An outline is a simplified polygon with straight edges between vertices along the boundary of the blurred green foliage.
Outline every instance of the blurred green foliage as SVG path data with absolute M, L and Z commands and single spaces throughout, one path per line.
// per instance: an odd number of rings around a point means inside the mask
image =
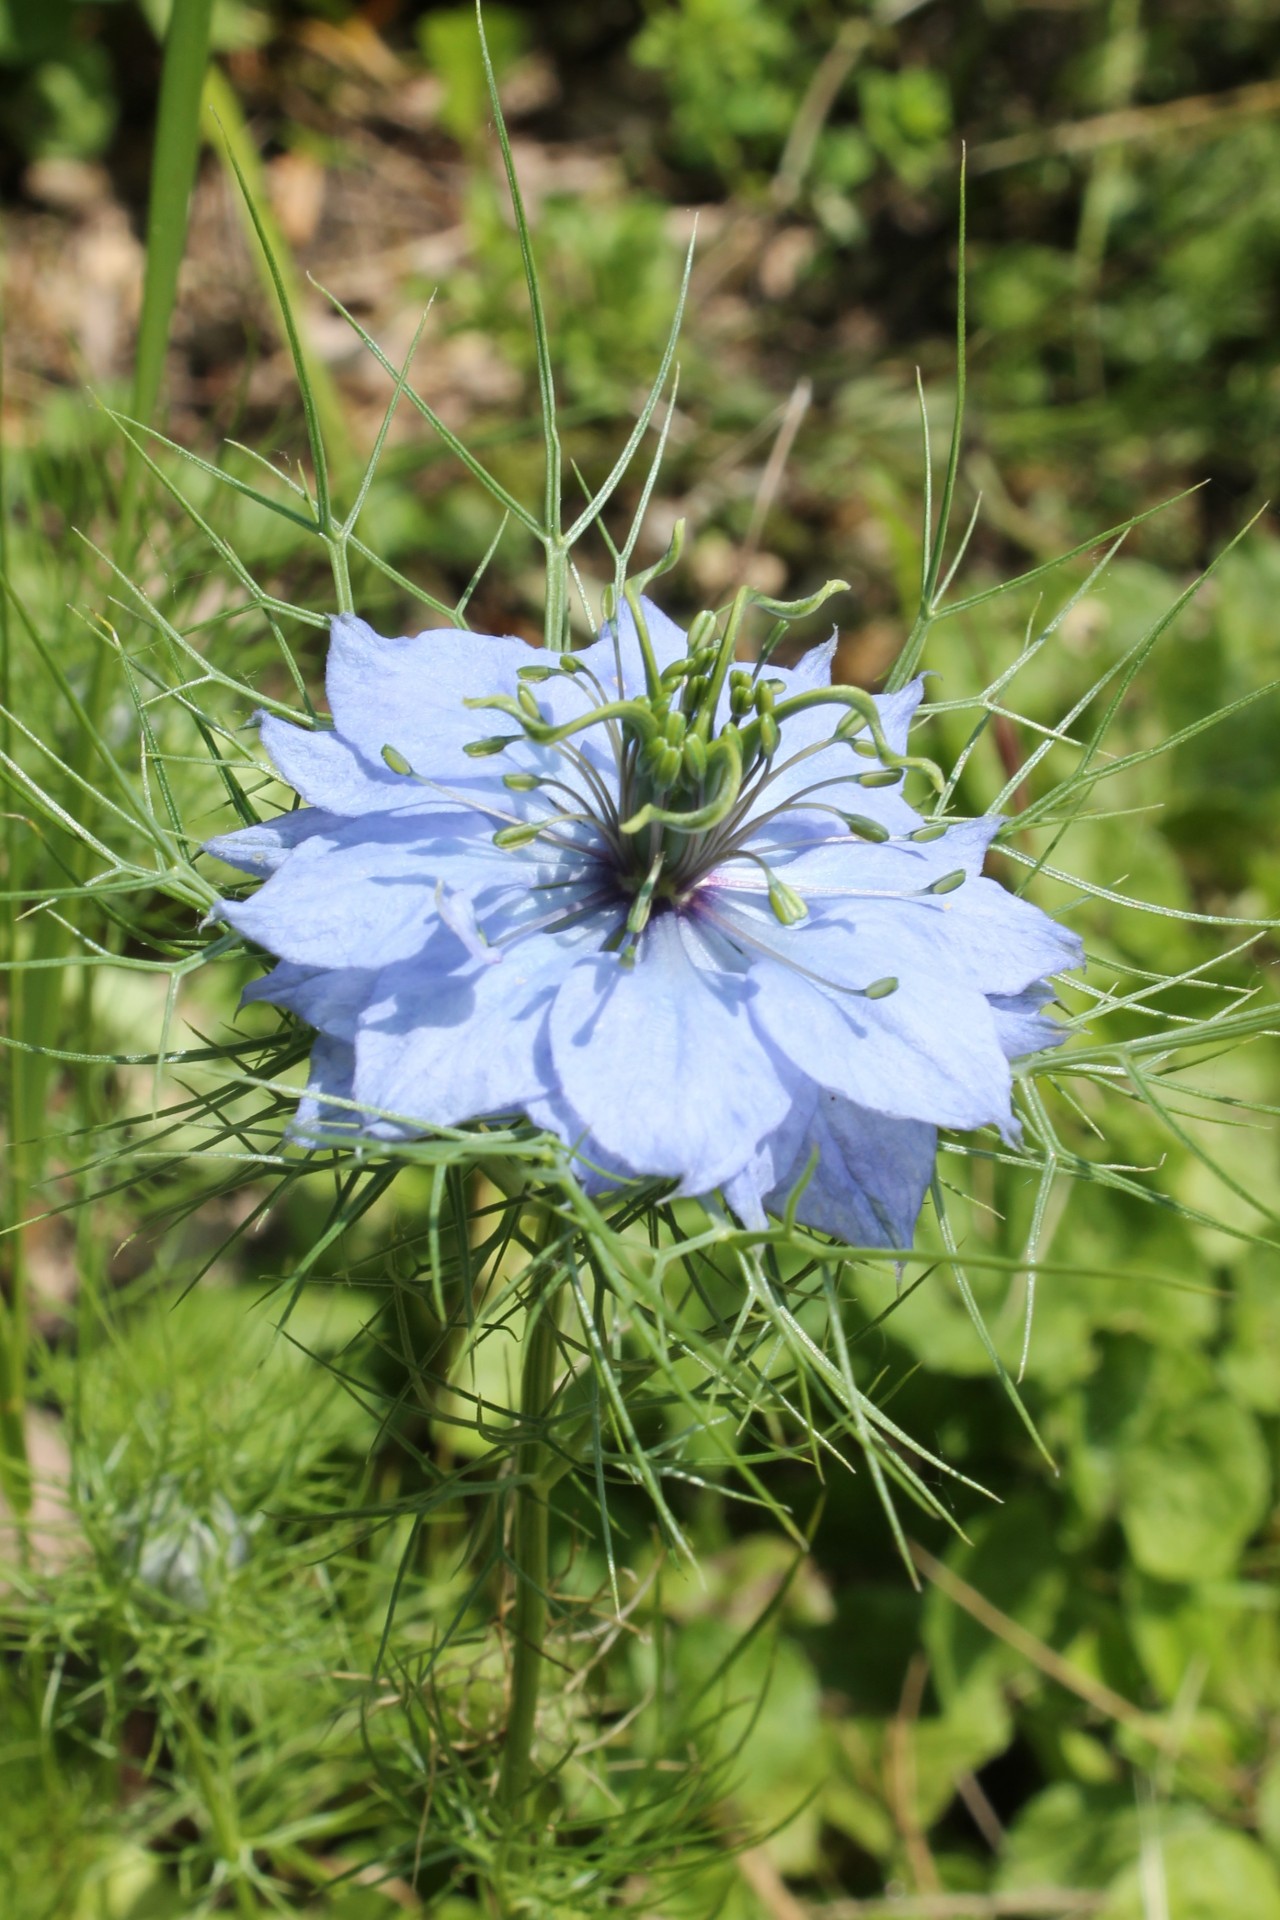
M 865 1480 L 831 1475 L 821 1511 L 794 1461 L 775 1480 L 815 1533 L 804 1561 L 715 1484 L 689 1489 L 682 1513 L 703 1555 L 701 1581 L 660 1565 L 642 1500 L 621 1498 L 618 1525 L 641 1599 L 582 1714 L 608 1726 L 635 1714 L 635 1754 L 662 1757 L 662 1704 L 715 1684 L 696 1742 L 724 1822 L 773 1830 L 767 1856 L 817 1912 L 837 1893 L 1096 1891 L 1104 1920 L 1267 1920 L 1280 1913 L 1279 1268 L 1276 1239 L 1275 1058 L 1259 1045 L 1210 1066 L 1214 1102 L 1175 1093 L 1188 1139 L 1171 1150 L 1137 1101 L 1091 1150 L 1169 1197 L 1162 1209 L 1097 1181 L 1048 1218 L 1024 1393 L 1057 1468 L 1051 1474 L 996 1384 L 964 1303 L 939 1272 L 895 1306 L 884 1278 L 853 1282 L 847 1318 L 903 1422 L 1005 1503 L 950 1494 L 966 1540 L 926 1539 L 943 1570 L 913 1593 Z M 856 561 L 851 627 L 910 619 L 919 477 L 911 366 L 946 380 L 958 132 L 968 140 L 974 442 L 964 484 L 989 493 L 971 564 L 976 586 L 1206 473 L 1219 484 L 1122 555 L 1020 680 L 1018 712 L 1052 725 L 1161 612 L 1222 529 L 1279 479 L 1280 130 L 1275 109 L 1161 121 L 1167 103 L 1269 79 L 1280 53 L 1273 8 L 983 5 L 903 13 L 753 0 L 657 0 L 625 25 L 627 95 L 655 112 L 620 136 L 631 185 L 543 195 L 537 232 L 582 461 L 605 459 L 600 429 L 653 369 L 678 282 L 667 207 L 716 196 L 763 247 L 781 227 L 803 227 L 808 247 L 785 295 L 757 292 L 731 345 L 695 301 L 687 324 L 682 401 L 698 435 L 671 448 L 672 492 L 692 486 L 806 374 L 819 386 L 768 539 L 801 580 Z M 432 1800 L 430 1707 L 456 1738 L 490 1725 L 499 1691 L 490 1594 L 474 1595 L 446 1699 L 425 1704 L 416 1657 L 459 1609 L 456 1515 L 417 1536 L 392 1513 L 440 1441 L 415 1406 L 414 1326 L 394 1327 L 371 1260 L 415 1279 L 426 1255 L 400 1243 L 426 1208 L 425 1176 L 323 1246 L 331 1195 L 296 1189 L 243 1240 L 241 1216 L 171 1230 L 141 1282 L 109 1272 L 104 1247 L 133 1245 L 136 1203 L 102 1195 L 93 1230 L 49 1243 L 79 1279 L 72 1305 L 50 1308 L 35 1356 L 36 1401 L 67 1439 L 63 1520 L 71 1551 L 55 1576 L 9 1568 L 0 1690 L 0 1910 L 18 1920 L 171 1920 L 215 1907 L 246 1848 L 278 1909 L 371 1920 L 404 1908 L 471 1920 L 481 1911 L 422 1848 L 423 1805 L 461 1826 L 471 1810 Z M 1108 805 L 1129 811 L 1076 824 L 1071 857 L 1097 884 L 1189 914 L 1280 916 L 1274 704 L 1259 703 L 1112 783 Z M 1135 753 L 1280 675 L 1280 547 L 1269 524 L 1224 562 L 1124 703 L 1115 747 Z M 101 421 L 61 406 L 10 460 L 12 583 L 79 688 L 94 645 L 70 609 L 107 602 L 45 530 L 104 526 L 112 446 Z M 13 156 L 111 154 L 122 115 L 114 8 L 0 4 L 0 120 Z M 1017 1273 L 1037 1196 L 994 1160 L 952 1149 L 942 1161 L 977 1298 L 1005 1364 L 1018 1368 L 1026 1293 Z M 370 500 L 386 558 L 456 591 L 494 528 L 418 446 L 398 450 Z M 478 333 L 531 385 L 516 247 L 492 182 L 476 175 L 463 208 L 469 251 L 441 295 L 446 333 Z M 1209 965 L 1234 933 L 1093 901 L 1086 908 L 1094 986 Z M 147 1111 L 150 1075 L 128 1066 L 59 1083 L 59 1197 L 99 1193 L 106 1113 Z M 481 150 L 486 118 L 466 12 L 434 8 L 401 23 L 403 50 L 445 83 L 438 127 L 467 155 Z M 985 685 L 1037 617 L 1037 590 L 955 622 L 932 660 L 944 702 Z M 711 1836 L 661 1913 L 761 1920 L 767 1893 Z M 189 491 L 261 577 L 305 590 L 307 568 L 277 524 L 193 481 Z M 156 506 L 174 603 L 201 633 L 222 631 L 204 599 L 205 551 Z M 164 1009 L 147 990 L 96 1006 L 98 1052 L 145 1053 Z M 561 1514 L 558 1579 L 585 1596 L 604 1583 L 592 1513 Z M 516 8 L 488 15 L 501 69 L 562 30 Z M 696 532 L 740 544 L 754 508 L 750 489 L 716 496 Z M 396 1669 L 370 1711 L 364 1689 L 402 1567 Z M 218 45 L 276 44 L 275 12 L 227 8 Z M 1010 771 L 993 740 L 965 776 L 964 805 L 986 806 Z M 517 492 L 531 471 L 528 441 L 509 430 L 492 457 Z M 182 1215 L 196 1186 L 168 1168 L 145 1204 Z M 368 571 L 356 584 L 362 607 L 403 611 L 409 596 Z M 1228 986 L 1254 985 L 1265 943 L 1215 967 Z M 1128 113 L 1126 133 L 1063 144 L 1062 128 Z M 232 1018 L 230 981 L 191 1010 L 207 1029 Z M 52 745 L 66 719 L 35 693 L 28 724 Z M 267 646 L 236 670 L 288 692 Z M 943 761 L 963 747 L 967 717 L 937 718 Z M 276 1285 L 307 1262 L 309 1276 L 286 1321 Z M 1196 1008 L 1201 989 L 1185 980 L 1165 1004 Z M 841 322 L 855 312 L 873 323 L 851 346 Z M 1017 758 L 1037 736 L 1011 720 Z

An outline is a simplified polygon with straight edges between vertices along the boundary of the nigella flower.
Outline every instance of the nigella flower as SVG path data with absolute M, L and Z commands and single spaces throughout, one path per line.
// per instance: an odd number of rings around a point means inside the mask
M 921 686 L 877 698 L 830 682 L 833 641 L 791 669 L 734 667 L 735 633 L 701 614 L 687 635 L 633 592 L 597 641 L 580 653 L 554 657 L 517 640 L 448 629 L 385 640 L 352 614 L 334 619 L 326 679 L 332 732 L 262 719 L 262 744 L 306 807 L 209 843 L 221 859 L 269 878 L 249 899 L 221 903 L 219 915 L 280 962 L 248 994 L 292 1011 L 318 1031 L 298 1126 L 303 1137 L 390 1136 L 520 1114 L 564 1141 L 585 1184 L 598 1187 L 628 1177 L 673 1181 L 682 1195 L 720 1195 L 743 1222 L 757 1225 L 805 1179 L 797 1217 L 853 1244 L 907 1246 L 934 1165 L 937 1129 L 994 1126 L 1013 1137 L 1010 1060 L 1061 1037 L 1045 1013 L 1051 975 L 1080 963 L 1076 937 L 981 873 L 997 819 L 927 824 L 902 795 L 908 728 Z

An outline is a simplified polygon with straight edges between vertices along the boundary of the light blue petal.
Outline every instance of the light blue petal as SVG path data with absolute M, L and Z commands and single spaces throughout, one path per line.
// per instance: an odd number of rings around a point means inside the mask
M 614 1157 L 608 1154 L 597 1139 L 586 1129 L 560 1094 L 553 1090 L 529 1102 L 524 1110 L 532 1124 L 558 1137 L 569 1150 L 569 1158 L 574 1176 L 588 1194 L 599 1195 L 613 1192 L 636 1177 Z
M 347 817 L 381 809 L 431 805 L 431 796 L 396 775 L 380 760 L 370 761 L 338 734 L 325 730 L 311 731 L 292 725 L 274 716 L 262 715 L 259 728 L 261 741 L 282 778 L 312 805 Z
M 320 1031 L 349 1042 L 354 1040 L 359 1014 L 366 1005 L 378 977 L 377 971 L 366 968 L 343 968 L 303 967 L 284 961 L 245 988 L 241 1004 L 256 1002 L 270 1003 L 291 1012 Z
M 779 1125 L 789 1108 L 788 1088 L 747 1017 L 745 983 L 738 977 L 718 979 L 695 968 L 684 948 L 677 914 L 659 913 L 641 938 L 635 965 L 626 968 L 612 953 L 583 958 L 571 969 L 553 1005 L 549 1030 L 555 1071 L 562 1094 L 580 1124 L 634 1174 L 678 1179 L 682 1193 L 705 1194 L 738 1172 L 763 1137 Z
M 348 1042 L 321 1035 L 313 1047 L 309 1064 L 309 1079 L 288 1129 L 288 1135 L 300 1144 L 314 1146 L 349 1140 L 362 1131 L 361 1118 L 354 1110 L 329 1104 L 331 1098 L 351 1100 L 354 1065 L 353 1049 Z
M 825 901 L 814 917 L 814 929 L 843 927 L 851 951 L 857 951 L 874 976 L 931 974 L 953 976 L 987 994 L 1016 994 L 1034 981 L 1079 966 L 1082 956 L 1078 938 L 1039 910 L 988 879 L 974 877 L 949 894 L 892 900 L 855 898 L 842 902 Z
M 792 1166 L 767 1199 L 771 1210 L 782 1211 L 812 1152 L 817 1149 L 817 1166 L 796 1207 L 799 1221 L 850 1244 L 908 1250 L 936 1159 L 936 1128 L 916 1121 L 892 1119 L 825 1092 L 818 1099 L 808 1135 Z
M 809 1132 L 820 1090 L 805 1076 L 796 1071 L 789 1076 L 790 1107 L 780 1126 L 762 1141 L 746 1164 L 721 1187 L 726 1203 L 746 1226 L 757 1229 L 765 1228 L 767 1196 L 787 1177 L 798 1156 L 803 1160 L 802 1149 Z
M 442 781 L 475 770 L 475 762 L 463 755 L 463 744 L 480 736 L 507 731 L 497 714 L 465 708 L 466 698 L 517 692 L 516 669 L 536 658 L 536 651 L 521 639 L 495 637 L 448 628 L 427 631 L 413 637 L 384 638 L 352 613 L 333 619 L 325 687 L 336 730 L 372 764 L 379 763 L 386 744 L 397 749 L 417 772 Z
M 918 678 L 896 693 L 876 696 L 876 705 L 881 726 L 892 750 L 901 754 L 907 750 L 910 727 L 925 692 L 923 676 Z
M 830 686 L 832 668 L 838 643 L 838 635 L 833 633 L 827 641 L 812 647 L 790 668 L 780 667 L 770 660 L 762 671 L 765 676 L 775 676 L 783 679 L 785 688 L 784 698 L 792 694 Z
M 941 878 L 962 869 L 967 875 L 979 876 L 989 844 L 1002 823 L 995 815 L 957 823 L 935 840 L 913 842 L 867 843 L 827 822 L 799 849 L 794 842 L 782 858 L 757 839 L 752 846 L 763 848 L 770 863 L 811 906 L 872 895 L 909 897 L 920 893 Z M 752 881 L 734 868 L 733 885 L 764 889 L 763 875 Z M 872 812 L 860 805 L 854 810 Z
M 356 1041 L 356 1091 L 362 1103 L 427 1125 L 452 1126 L 491 1114 L 521 1110 L 553 1088 L 548 1055 L 542 1037 L 549 1005 L 584 936 L 581 931 L 566 940 L 535 935 L 517 945 L 496 967 L 472 963 L 463 971 L 442 974 L 415 962 L 385 969 L 362 1016 Z
M 448 863 L 443 843 L 424 838 L 414 822 L 376 814 L 346 827 L 342 836 L 305 841 L 253 896 L 241 902 L 222 901 L 218 913 L 238 931 L 283 959 L 305 966 L 339 967 L 384 965 L 417 952 L 438 920 L 433 889 Z
M 1016 1060 L 1028 1054 L 1061 1045 L 1067 1037 L 1067 1030 L 1042 1011 L 1054 998 L 1052 988 L 1036 985 L 1017 995 L 993 995 L 989 997 L 1001 1046 L 1010 1060 Z
M 470 898 L 478 908 L 510 891 L 520 912 L 531 917 L 540 905 L 533 890 L 556 871 L 533 851 L 532 857 L 495 848 L 486 830 L 475 833 L 467 816 L 403 816 L 380 813 L 342 824 L 334 834 L 305 841 L 249 900 L 220 902 L 218 915 L 250 939 L 282 958 L 306 966 L 382 966 L 415 954 L 440 918 L 434 889 L 439 881 Z
M 240 870 L 256 875 L 273 872 L 282 865 L 293 849 L 312 836 L 331 834 L 343 824 L 340 817 L 315 808 L 302 808 L 211 839 L 204 844 L 203 851 Z
M 885 998 L 869 999 L 829 991 L 780 963 L 757 955 L 751 969 L 751 1016 L 761 1034 L 798 1068 L 825 1089 L 879 1113 L 952 1127 L 1010 1126 L 1011 1076 L 986 999 L 974 989 L 938 974 L 920 981 L 906 980 Z

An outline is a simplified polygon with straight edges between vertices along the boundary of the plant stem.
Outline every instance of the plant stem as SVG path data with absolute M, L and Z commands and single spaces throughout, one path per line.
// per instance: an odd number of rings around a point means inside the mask
M 542 1300 L 526 1332 L 521 1379 L 521 1418 L 527 1429 L 517 1452 L 511 1559 L 517 1582 L 512 1626 L 513 1644 L 512 1690 L 498 1791 L 501 1807 L 514 1813 L 529 1791 L 532 1773 L 532 1754 L 548 1613 L 549 1511 L 545 1478 L 551 1455 L 545 1439 L 544 1422 L 554 1389 L 557 1357 L 555 1293 Z
M 5 1063 L 5 1084 L 8 1095 L 7 1179 L 2 1191 L 9 1223 L 8 1298 L 0 1290 L 0 1485 L 20 1525 L 20 1538 L 25 1550 L 27 1535 L 23 1522 L 29 1509 L 31 1488 L 25 1424 L 27 1288 L 24 1234 L 20 1225 L 26 1206 L 28 1115 L 24 1096 L 30 1077 L 27 1057 L 14 1048 Z M 26 1039 L 24 977 L 17 967 L 20 908 L 16 895 L 19 867 L 19 821 L 12 808 L 5 815 L 4 847 L 8 897 L 0 910 L 0 964 L 7 970 L 8 1032 L 21 1042 Z M 10 715 L 13 692 L 12 641 L 7 593 L 8 561 L 6 533 L 8 508 L 4 453 L 0 446 L 0 749 L 8 759 L 12 751 Z M 3 402 L 3 376 L 0 370 L 0 408 Z

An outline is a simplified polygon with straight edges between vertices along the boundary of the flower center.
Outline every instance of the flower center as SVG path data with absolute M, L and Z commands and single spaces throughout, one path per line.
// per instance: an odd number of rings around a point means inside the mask
M 704 611 L 691 622 L 686 654 L 659 669 L 639 594 L 627 589 L 643 666 L 643 692 L 625 690 L 620 646 L 617 655 L 618 697 L 613 698 L 580 657 L 567 653 L 520 667 L 518 693 L 467 700 L 467 707 L 498 712 L 516 724 L 517 732 L 479 737 L 463 749 L 471 758 L 495 757 L 522 740 L 539 750 L 547 771 L 507 771 L 502 783 L 510 793 L 538 794 L 546 811 L 501 825 L 492 836 L 497 847 L 516 849 L 538 840 L 603 861 L 627 914 L 618 945 L 628 952 L 657 908 L 685 905 L 709 875 L 730 861 L 749 861 L 763 873 L 773 913 L 784 926 L 806 918 L 806 902 L 773 871 L 752 842 L 765 827 L 793 808 L 833 813 L 852 834 L 872 842 L 889 838 L 883 825 L 838 803 L 852 787 L 896 786 L 907 767 L 921 767 L 941 786 L 933 763 L 892 750 L 871 695 L 843 684 L 787 693 L 787 681 L 733 664 L 746 598 L 740 594 L 721 632 L 716 614 Z M 839 742 L 849 745 L 850 770 L 820 777 L 769 806 L 769 790 L 776 777 Z M 791 718 L 816 707 L 834 708 L 832 732 L 783 758 L 784 729 Z M 566 720 L 549 716 L 534 689 L 551 681 L 572 680 L 582 693 L 582 710 Z M 382 755 L 393 771 L 412 776 L 416 771 L 389 745 Z

